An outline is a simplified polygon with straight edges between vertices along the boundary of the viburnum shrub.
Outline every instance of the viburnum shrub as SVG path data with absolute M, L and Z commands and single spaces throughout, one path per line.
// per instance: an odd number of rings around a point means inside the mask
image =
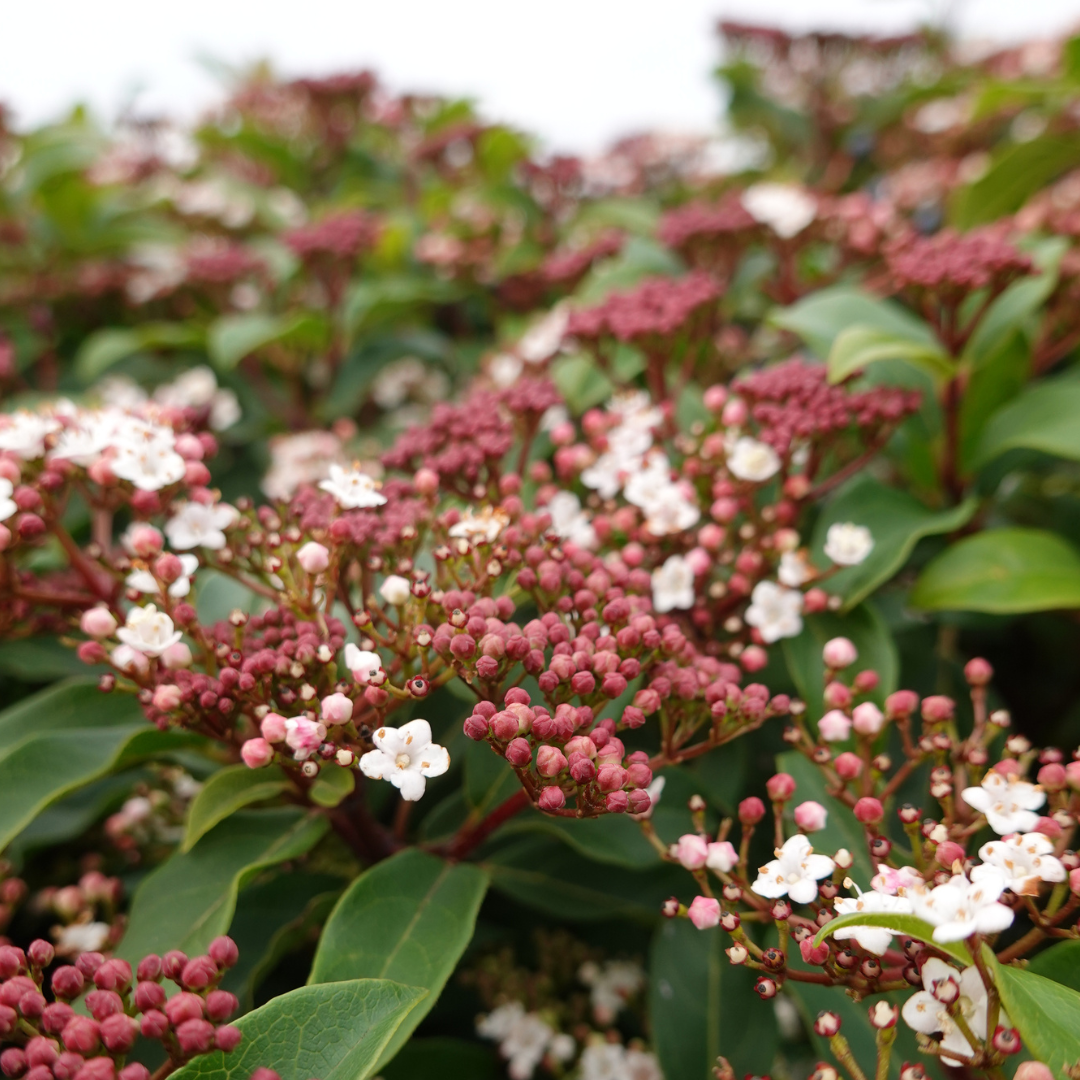
M 724 24 L 727 127 L 717 139 L 634 135 L 594 159 L 549 156 L 460 101 L 389 92 L 370 72 L 284 82 L 256 72 L 191 130 L 133 118 L 106 132 L 82 113 L 32 132 L 0 124 L 0 944 L 0 1072 L 17 1080 L 145 1080 L 475 1077 L 670 1080 L 764 1076 L 899 1080 L 967 1074 L 1037 1080 L 1080 1076 L 1077 683 L 1080 589 L 1077 519 L 1080 163 L 1075 39 L 978 54 L 933 32 L 886 39 Z

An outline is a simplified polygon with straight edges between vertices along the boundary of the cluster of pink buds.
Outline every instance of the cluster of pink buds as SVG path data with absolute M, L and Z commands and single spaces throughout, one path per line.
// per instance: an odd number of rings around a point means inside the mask
M 134 973 L 127 961 L 83 951 L 74 963 L 53 967 L 56 952 L 48 942 L 36 939 L 25 951 L 12 945 L 0 945 L 0 1046 L 0 1071 L 13 1080 L 148 1080 L 150 1072 L 142 1063 L 124 1063 L 139 1037 L 161 1043 L 173 1068 L 214 1049 L 229 1053 L 241 1042 L 241 1031 L 227 1023 L 238 1007 L 236 996 L 218 987 L 224 972 L 238 961 L 237 947 L 229 937 L 219 937 L 211 943 L 207 955 L 190 958 L 178 951 L 143 957 Z M 161 980 L 171 980 L 181 991 L 170 996 Z M 73 1006 L 82 997 L 83 1009 Z M 44 993 L 47 982 L 52 1000 Z

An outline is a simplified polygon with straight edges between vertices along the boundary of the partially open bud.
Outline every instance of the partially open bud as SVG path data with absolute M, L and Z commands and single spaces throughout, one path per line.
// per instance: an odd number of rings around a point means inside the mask
M 324 572 L 328 567 L 330 562 L 330 554 L 328 549 L 323 545 L 314 541 L 310 541 L 301 547 L 296 553 L 297 561 L 307 574 L 313 575 Z
M 80 621 L 80 628 L 87 636 L 95 638 L 108 638 L 114 633 L 118 625 L 116 620 L 105 606 L 96 606 L 84 612 Z
M 252 769 L 265 767 L 273 761 L 275 750 L 264 738 L 254 738 L 245 741 L 241 748 L 241 756 L 245 764 Z
M 798 805 L 794 811 L 794 820 L 797 827 L 805 832 L 814 832 L 825 828 L 828 816 L 826 808 L 816 801 L 807 801 Z
M 698 895 L 690 904 L 688 910 L 688 916 L 695 927 L 700 930 L 712 928 L 718 925 L 720 920 L 720 905 L 717 899 Z
M 821 1011 L 813 1023 L 815 1033 L 822 1037 L 829 1038 L 839 1033 L 841 1026 L 841 1018 L 838 1014 L 828 1011 Z
M 885 1000 L 880 1000 L 869 1007 L 869 1016 L 872 1026 L 878 1029 L 887 1029 L 895 1026 L 899 1016 L 899 1009 Z

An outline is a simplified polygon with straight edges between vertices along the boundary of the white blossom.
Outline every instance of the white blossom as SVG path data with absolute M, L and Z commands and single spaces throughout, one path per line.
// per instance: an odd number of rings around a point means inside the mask
M 1009 777 L 1002 776 L 999 772 L 991 770 L 984 776 L 980 787 L 970 787 L 963 790 L 960 795 L 971 807 L 984 814 L 990 827 L 1000 835 L 1007 835 L 1015 832 L 1026 833 L 1034 831 L 1040 816 L 1035 812 L 1045 804 L 1045 794 L 1039 786 L 1013 776 Z
M 377 652 L 361 650 L 353 643 L 346 643 L 344 651 L 344 662 L 346 667 L 352 674 L 355 682 L 365 685 L 382 669 L 381 658 Z
M 867 558 L 874 546 L 874 541 L 870 530 L 866 527 L 848 522 L 832 524 L 827 531 L 824 552 L 827 557 L 839 566 L 851 566 L 860 564 Z
M 962 875 L 956 875 L 949 882 L 931 889 L 915 888 L 908 891 L 913 913 L 934 927 L 933 940 L 944 943 L 966 939 L 975 933 L 996 933 L 1010 926 L 1014 919 L 1013 910 L 997 901 L 1006 887 L 1005 878 L 997 873 L 987 873 L 979 880 L 972 882 Z
M 577 1046 L 571 1037 L 558 1034 L 536 1013 L 527 1013 L 520 1002 L 514 1001 L 500 1006 L 478 1021 L 476 1029 L 481 1036 L 498 1042 L 501 1055 L 508 1060 L 508 1072 L 513 1080 L 528 1080 L 547 1052 L 560 1061 L 570 1060 Z
M 751 887 L 754 892 L 769 899 L 774 899 L 787 895 L 797 903 L 809 903 L 818 896 L 817 881 L 831 874 L 835 865 L 832 859 L 814 852 L 811 841 L 802 833 L 790 837 L 782 847 L 774 851 L 776 858 L 759 868 L 759 875 Z
M 6 451 L 24 460 L 32 460 L 44 455 L 46 438 L 61 428 L 59 420 L 22 409 L 12 414 L 0 415 L 0 451 Z
M 530 364 L 536 364 L 548 360 L 560 350 L 569 320 L 569 307 L 565 304 L 559 304 L 546 315 L 530 327 L 517 343 L 515 351 L 521 359 Z
M 560 537 L 579 547 L 590 550 L 597 546 L 598 538 L 587 512 L 582 509 L 581 502 L 573 492 L 559 491 L 550 500 L 545 508 L 552 518 L 551 530 Z
M 734 443 L 727 457 L 727 469 L 738 479 L 750 482 L 761 483 L 770 479 L 780 470 L 781 460 L 775 449 L 768 444 L 747 436 L 740 436 Z
M 381 727 L 374 733 L 373 738 L 376 748 L 360 757 L 359 766 L 364 775 L 372 779 L 385 779 L 397 787 L 405 801 L 417 801 L 424 795 L 427 778 L 440 776 L 449 769 L 449 754 L 445 748 L 433 743 L 430 726 L 426 720 L 416 718 L 399 728 Z
M 794 185 L 768 182 L 751 185 L 742 193 L 741 200 L 743 206 L 756 221 L 766 225 L 782 238 L 791 239 L 809 226 L 817 217 L 817 202 L 811 194 Z
M 127 480 L 140 490 L 155 491 L 182 480 L 186 471 L 186 462 L 174 449 L 175 435 L 171 428 L 129 416 L 114 426 L 113 433 L 114 456 L 110 461 L 111 470 L 117 477 Z
M 472 544 L 490 544 L 497 540 L 510 521 L 509 515 L 503 509 L 485 505 L 478 513 L 470 507 L 465 510 L 458 521 L 449 528 L 449 536 L 466 539 Z
M 400 606 L 406 603 L 411 595 L 411 585 L 407 579 L 399 575 L 388 575 L 380 586 L 379 592 L 383 599 L 388 603 L 395 606 Z
M 695 599 L 694 588 L 694 571 L 688 559 L 681 555 L 671 555 L 662 566 L 653 570 L 652 579 L 653 607 L 657 613 L 664 613 L 676 609 L 687 609 L 692 607 Z
M 174 380 L 157 388 L 154 393 L 154 400 L 163 406 L 180 409 L 185 408 L 203 409 L 209 406 L 209 426 L 214 430 L 223 430 L 238 421 L 241 416 L 238 399 L 233 391 L 220 388 L 213 370 L 203 364 L 184 372 Z
M 692 527 L 700 519 L 700 513 L 692 494 L 684 485 L 671 480 L 669 463 L 665 454 L 654 453 L 649 456 L 646 467 L 632 471 L 624 486 L 624 497 L 645 512 L 645 525 L 654 536 L 661 536 L 684 531 Z
M 320 489 L 329 492 L 342 509 L 371 508 L 385 504 L 387 500 L 378 490 L 379 484 L 374 478 L 356 468 L 347 469 L 333 463 L 330 467 L 330 477 L 319 484 Z
M 645 973 L 639 965 L 630 961 L 613 960 L 601 965 L 594 962 L 587 962 L 580 967 L 577 978 L 590 989 L 590 998 L 594 1017 L 599 1024 L 610 1025 L 632 996 L 645 986 Z
M 760 581 L 751 592 L 751 603 L 744 615 L 745 622 L 758 630 L 763 641 L 768 644 L 784 638 L 797 636 L 801 632 L 803 624 L 801 616 L 803 605 L 803 594 L 797 590 L 789 589 L 770 581 Z
M 780 584 L 790 588 L 797 588 L 804 584 L 815 576 L 815 570 L 810 566 L 805 551 L 785 551 L 781 556 L 777 572 L 777 577 Z
M 144 607 L 134 607 L 127 614 L 125 625 L 117 630 L 116 636 L 122 643 L 146 656 L 158 656 L 172 645 L 180 641 L 182 634 L 175 630 L 172 619 L 164 612 L 159 612 L 155 604 L 149 604 Z
M 17 512 L 18 506 L 11 497 L 13 494 L 14 488 L 12 482 L 4 478 L 0 478 L 0 522 L 5 521 Z
M 982 864 L 974 867 L 971 872 L 972 881 L 980 881 L 990 875 L 1003 876 L 1007 888 L 1019 895 L 1038 895 L 1041 882 L 1060 882 L 1066 880 L 1067 874 L 1061 861 L 1053 855 L 1054 843 L 1042 833 L 1033 832 L 1025 834 L 1014 834 L 1003 839 L 986 843 L 978 850 Z
M 61 928 L 57 940 L 58 949 L 64 953 L 96 952 L 102 949 L 108 940 L 112 928 L 105 922 L 88 922 L 86 923 L 75 923 Z
M 168 595 L 174 598 L 185 597 L 190 591 L 191 579 L 198 567 L 199 563 L 197 556 L 185 554 L 179 556 L 183 572 L 167 589 Z M 157 594 L 160 590 L 160 584 L 150 571 L 145 569 L 132 571 L 125 580 L 127 587 L 145 594 Z
M 579 1060 L 580 1080 L 664 1080 L 656 1057 L 648 1052 L 627 1048 L 617 1043 L 593 1042 L 585 1048 Z
M 212 550 L 221 550 L 227 545 L 224 530 L 236 522 L 239 514 L 234 507 L 226 503 L 208 505 L 197 502 L 186 502 L 180 509 L 163 527 L 171 546 L 178 550 L 188 550 L 199 546 Z
M 838 898 L 835 902 L 836 913 L 841 916 L 859 913 L 874 914 L 908 914 L 912 912 L 912 903 L 907 897 L 874 891 L 870 891 L 851 897 Z M 835 931 L 833 936 L 838 940 L 855 939 L 861 947 L 874 954 L 880 956 L 886 952 L 891 942 L 893 931 L 882 927 L 864 926 L 851 926 Z
M 288 501 L 302 485 L 317 482 L 326 476 L 332 465 L 342 465 L 344 458 L 340 439 L 330 431 L 309 431 L 273 437 L 269 444 L 271 465 L 262 482 L 262 489 L 270 498 L 281 501 Z

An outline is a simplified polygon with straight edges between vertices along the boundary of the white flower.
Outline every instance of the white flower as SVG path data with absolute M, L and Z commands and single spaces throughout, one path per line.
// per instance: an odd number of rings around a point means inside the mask
M 242 413 L 237 396 L 233 390 L 226 388 L 222 388 L 217 391 L 212 399 L 208 424 L 212 431 L 222 431 L 232 426 L 240 420 Z
M 186 461 L 174 450 L 175 436 L 171 428 L 141 420 L 134 417 L 126 416 L 113 426 L 113 440 L 115 455 L 110 462 L 111 471 L 118 477 L 129 481 L 140 490 L 155 491 L 183 479 L 186 471 Z
M 976 1038 L 986 1040 L 987 1034 L 988 994 L 977 969 L 971 965 L 961 973 L 941 959 L 931 957 L 923 963 L 921 973 L 925 989 L 916 993 L 905 1002 L 901 1013 L 905 1021 L 914 1031 L 927 1035 L 942 1034 L 941 1047 L 957 1057 L 943 1056 L 944 1064 L 959 1066 L 964 1064 L 963 1059 L 972 1057 L 974 1051 L 950 1015 L 947 1007 L 933 996 L 932 990 L 936 983 L 951 978 L 959 984 L 960 994 L 957 1004 L 966 1024 Z M 999 1014 L 999 1023 L 1006 1028 L 1012 1026 L 1008 1016 L 1002 1010 Z
M 781 848 L 775 850 L 776 858 L 760 868 L 758 877 L 751 887 L 754 892 L 769 899 L 774 899 L 787 895 L 797 903 L 809 903 L 818 896 L 817 880 L 825 877 L 832 873 L 835 863 L 825 855 L 814 854 L 810 840 L 802 833 L 790 837 Z
M 217 379 L 212 369 L 204 364 L 184 371 L 174 381 L 159 386 L 155 391 L 153 397 L 156 402 L 166 407 L 179 409 L 188 408 L 202 408 L 210 404 L 218 388 Z
M 904 895 L 908 890 L 923 886 L 923 877 L 912 867 L 906 865 L 895 869 L 884 864 L 878 864 L 878 874 L 871 879 L 871 888 L 876 891 L 892 895 L 899 893 Z
M 166 613 L 158 611 L 154 604 L 150 604 L 145 607 L 134 607 L 127 614 L 125 625 L 118 629 L 116 636 L 124 644 L 146 656 L 158 656 L 172 645 L 180 641 L 182 634 L 174 629 L 173 621 Z
M 59 430 L 61 425 L 56 419 L 23 410 L 14 413 L 0 416 L 0 451 L 7 451 L 24 460 L 29 460 L 41 457 L 45 451 L 45 440 L 47 436 Z
M 976 933 L 996 933 L 1010 926 L 1014 919 L 1014 911 L 997 901 L 1006 886 L 1005 878 L 997 873 L 986 873 L 979 881 L 971 882 L 962 875 L 956 875 L 948 882 L 932 889 L 916 888 L 908 890 L 914 914 L 935 927 L 933 939 L 941 944 L 965 939 Z
M 1038 823 L 1039 815 L 1035 812 L 1045 803 L 1045 793 L 1037 785 L 1012 777 L 1007 778 L 995 771 L 989 771 L 983 779 L 980 786 L 963 789 L 961 796 L 974 809 L 984 814 L 990 827 L 1000 835 L 1007 835 L 1015 832 L 1026 833 L 1033 831 Z
M 281 501 L 288 501 L 302 485 L 316 482 L 325 477 L 331 466 L 340 464 L 343 456 L 341 442 L 333 433 L 326 431 L 309 431 L 273 437 L 270 441 L 271 466 L 262 482 L 262 489 L 270 498 Z
M 751 186 L 742 193 L 741 200 L 743 206 L 754 219 L 770 228 L 779 236 L 785 239 L 792 238 L 809 226 L 817 217 L 817 203 L 813 196 L 797 186 L 770 182 L 763 182 Z
M 184 572 L 167 589 L 169 596 L 176 598 L 184 597 L 190 592 L 191 578 L 197 569 L 200 562 L 196 556 L 184 554 L 179 557 Z M 160 589 L 160 585 L 149 570 L 135 570 L 127 576 L 125 583 L 127 587 L 145 594 L 157 594 Z
M 556 354 L 561 347 L 569 319 L 569 307 L 565 304 L 559 304 L 538 322 L 534 323 L 518 342 L 515 349 L 518 356 L 527 363 L 534 364 L 543 362 Z
M 110 658 L 113 665 L 123 672 L 145 674 L 149 668 L 149 661 L 144 653 L 126 644 L 122 644 L 113 649 Z
M 653 570 L 652 577 L 653 607 L 657 613 L 664 613 L 676 609 L 687 609 L 692 607 L 695 599 L 694 588 L 694 572 L 688 559 L 680 555 L 671 555 L 662 566 Z
M 861 564 L 870 553 L 874 546 L 874 541 L 870 530 L 866 527 L 848 522 L 832 524 L 827 531 L 824 552 L 827 557 L 839 566 L 851 566 Z
M 449 528 L 449 536 L 464 539 L 475 545 L 483 543 L 492 544 L 510 522 L 510 516 L 500 508 L 485 506 L 478 512 L 474 512 L 471 508 L 467 508 L 458 521 Z
M 411 585 L 407 579 L 399 575 L 388 575 L 379 588 L 380 594 L 387 603 L 396 606 L 400 606 L 406 603 L 411 595 Z
M 560 1039 L 551 1027 L 535 1013 L 526 1013 L 521 1003 L 514 1001 L 498 1007 L 477 1023 L 477 1032 L 483 1037 L 498 1041 L 500 1053 L 508 1060 L 508 1071 L 513 1080 L 529 1080 L 537 1066 L 556 1039 Z M 560 1044 L 559 1049 L 565 1052 L 565 1046 Z
M 330 464 L 330 477 L 319 484 L 320 489 L 329 492 L 343 509 L 371 508 L 385 504 L 387 500 L 378 490 L 378 482 L 368 475 L 357 469 L 347 469 L 335 464 Z
M 981 881 L 989 875 L 1004 877 L 1007 888 L 1019 895 L 1038 895 L 1041 882 L 1060 882 L 1066 879 L 1067 873 L 1061 861 L 1053 855 L 1054 843 L 1042 833 L 1033 832 L 1026 834 L 1014 834 L 1002 840 L 988 842 L 980 848 L 979 855 L 983 863 L 973 868 L 971 874 L 972 881 Z
M 559 491 L 550 500 L 545 508 L 552 518 L 551 530 L 560 537 L 579 547 L 591 550 L 597 546 L 598 539 L 588 514 L 582 509 L 580 501 L 574 493 L 567 491 Z
M 508 353 L 499 353 L 489 361 L 487 369 L 488 375 L 498 388 L 508 387 L 514 384 L 522 373 L 524 363 L 517 357 Z
M 111 929 L 108 924 L 101 922 L 74 923 L 61 929 L 57 941 L 59 949 L 66 953 L 85 952 L 98 952 L 108 940 Z
M 427 778 L 441 775 L 449 769 L 449 755 L 446 749 L 432 742 L 430 725 L 424 719 L 415 719 L 397 729 L 386 727 L 378 729 L 372 738 L 377 748 L 361 756 L 359 766 L 365 776 L 374 779 L 386 779 L 399 789 L 404 800 L 417 801 L 424 795 Z
M 764 642 L 770 644 L 782 638 L 798 636 L 802 629 L 803 593 L 786 588 L 770 581 L 760 581 L 751 593 L 751 603 L 744 616 L 745 622 L 759 631 Z
M 655 537 L 684 531 L 692 527 L 700 519 L 700 511 L 684 485 L 671 481 L 668 458 L 663 453 L 655 453 L 650 456 L 646 468 L 632 472 L 624 486 L 624 496 L 628 501 L 644 510 L 646 518 L 645 525 Z
M 805 551 L 785 551 L 781 557 L 777 572 L 777 578 L 782 585 L 792 588 L 797 588 L 815 576 L 815 570 L 810 566 Z
M 846 915 L 858 913 L 875 914 L 909 914 L 912 910 L 912 902 L 905 897 L 870 890 L 855 897 L 838 898 L 835 902 L 835 909 L 838 915 Z M 837 930 L 833 936 L 838 940 L 846 940 L 854 938 L 861 947 L 879 957 L 886 952 L 891 942 L 893 931 L 881 927 L 863 926 L 853 926 Z
M 14 489 L 11 481 L 0 477 L 0 522 L 6 520 L 16 513 L 18 508 L 16 504 L 11 497 Z
M 629 961 L 612 960 L 601 966 L 591 962 L 584 963 L 578 971 L 578 978 L 585 985 L 590 987 L 590 999 L 595 1019 L 602 1025 L 611 1024 L 630 998 L 645 985 L 645 973 L 639 965 Z
M 367 684 L 382 668 L 380 655 L 376 652 L 360 650 L 355 644 L 346 643 L 344 653 L 344 660 L 346 668 L 351 672 L 356 682 L 362 684 Z
M 207 505 L 196 502 L 186 502 L 180 509 L 164 526 L 164 530 L 172 547 L 178 550 L 186 550 L 198 547 L 221 551 L 226 545 L 226 537 L 223 530 L 234 524 L 238 517 L 237 509 L 226 503 Z
M 652 445 L 653 438 L 649 427 L 639 423 L 636 418 L 633 422 L 625 422 L 607 432 L 607 449 L 593 464 L 582 471 L 581 480 L 589 488 L 597 491 L 603 499 L 613 498 L 618 492 L 625 478 L 641 470 L 644 456 Z
M 728 470 L 738 479 L 750 482 L 760 483 L 768 480 L 780 470 L 781 460 L 775 449 L 768 444 L 747 436 L 737 438 L 728 455 L 727 462 Z

